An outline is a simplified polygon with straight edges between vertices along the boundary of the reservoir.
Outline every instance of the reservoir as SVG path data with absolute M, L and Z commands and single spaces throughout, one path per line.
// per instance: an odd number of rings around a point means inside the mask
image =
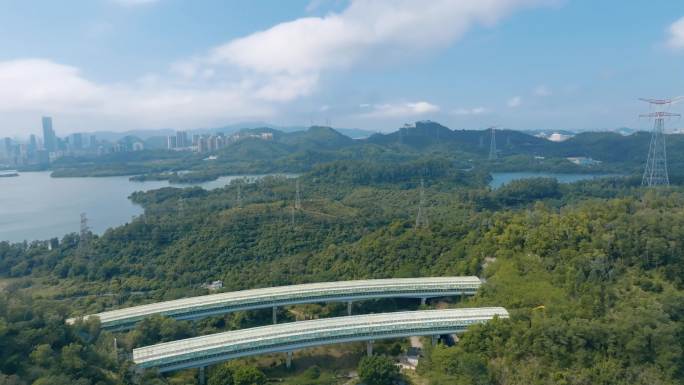
M 492 179 L 489 184 L 490 187 L 494 189 L 498 188 L 514 180 L 534 178 L 555 178 L 560 183 L 571 183 L 583 180 L 607 177 L 618 177 L 621 175 L 609 174 L 567 174 L 555 173 L 533 172 L 504 172 L 500 173 L 492 173 Z
M 26 240 L 44 240 L 54 237 L 61 237 L 66 234 L 80 231 L 80 213 L 86 213 L 89 226 L 94 233 L 101 234 L 108 228 L 120 225 L 130 221 L 133 216 L 141 214 L 143 209 L 129 200 L 127 196 L 136 191 L 145 191 L 169 186 L 178 187 L 198 186 L 208 189 L 218 188 L 229 184 L 231 180 L 247 176 L 225 176 L 213 181 L 193 184 L 172 185 L 165 181 L 153 181 L 137 182 L 129 181 L 129 176 L 113 177 L 50 178 L 50 172 L 22 172 L 19 177 L 0 178 L 0 241 L 20 242 Z

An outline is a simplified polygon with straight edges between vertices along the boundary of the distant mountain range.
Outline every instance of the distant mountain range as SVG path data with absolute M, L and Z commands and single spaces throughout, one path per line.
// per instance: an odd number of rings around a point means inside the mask
M 269 128 L 284 132 L 289 132 L 306 131 L 309 127 L 301 126 L 279 126 L 261 122 L 246 122 L 241 123 L 212 128 L 202 128 L 187 130 L 180 130 L 186 132 L 190 135 L 197 134 L 208 134 L 217 133 L 232 134 L 246 129 L 263 128 Z M 130 130 L 121 132 L 105 131 L 99 131 L 88 133 L 96 136 L 100 140 L 106 140 L 112 142 L 118 141 L 128 136 L 135 137 L 147 142 L 151 139 L 165 137 L 175 134 L 178 130 L 167 128 L 165 129 L 135 130 Z M 375 133 L 368 130 L 350 128 L 335 128 L 335 130 L 353 139 L 367 138 Z
M 235 173 L 304 172 L 321 163 L 349 160 L 367 161 L 375 164 L 399 162 L 418 158 L 435 156 L 452 160 L 465 169 L 477 163 L 501 171 L 607 172 L 638 173 L 646 159 L 651 135 L 647 132 L 638 132 L 628 135 L 618 132 L 586 132 L 578 133 L 562 141 L 551 141 L 528 132 L 500 129 L 494 130 L 497 162 L 488 162 L 492 130 L 454 130 L 433 121 L 420 121 L 388 133 L 374 133 L 365 138 L 355 139 L 336 129 L 320 126 L 280 129 L 264 126 L 253 128 L 225 127 L 208 130 L 203 132 L 246 133 L 241 139 L 229 142 L 227 146 L 212 153 L 215 157 L 211 164 L 204 161 L 207 155 L 187 152 L 168 152 L 163 151 L 143 152 L 136 156 L 149 160 L 136 173 L 141 174 L 166 168 L 194 170 L 201 173 L 200 178 Z M 672 176 L 684 178 L 684 135 L 668 134 L 667 139 L 669 168 Z M 144 140 L 146 149 L 151 150 L 165 148 L 164 136 L 149 136 L 145 140 L 145 132 L 134 132 L 118 140 Z M 98 159 L 96 165 L 119 162 L 127 159 L 116 154 L 109 158 Z M 110 172 L 128 172 L 129 169 L 117 163 L 104 167 Z M 100 171 L 81 166 L 86 171 L 78 171 L 78 175 L 90 175 Z M 165 161 L 163 166 L 153 160 L 161 156 Z M 588 159 L 575 159 L 574 163 L 565 158 L 592 158 Z M 268 136 L 256 135 L 263 133 L 273 134 Z M 64 169 L 66 163 L 58 165 Z M 153 133 L 167 133 L 162 130 Z
M 491 130 L 452 130 L 436 122 L 428 121 L 421 121 L 389 133 L 376 133 L 366 138 L 353 140 L 336 129 L 317 126 L 302 130 L 287 132 L 271 128 L 249 129 L 244 131 L 257 133 L 267 130 L 273 134 L 273 140 L 268 143 L 261 141 L 250 143 L 239 142 L 231 146 L 229 152 L 240 152 L 239 147 L 248 146 L 254 151 L 261 146 L 268 146 L 271 150 L 279 153 L 314 152 L 327 152 L 346 149 L 347 153 L 353 149 L 364 147 L 364 151 L 374 148 L 378 151 L 401 153 L 426 153 L 445 154 L 468 153 L 480 157 L 486 157 L 490 152 Z M 497 156 L 503 157 L 521 155 L 554 158 L 581 157 L 592 158 L 606 163 L 640 165 L 646 157 L 651 134 L 645 132 L 636 132 L 625 136 L 626 130 L 616 130 L 616 132 L 584 132 L 574 134 L 564 141 L 556 142 L 525 132 L 503 129 L 495 130 Z M 673 162 L 684 161 L 684 135 L 668 135 L 668 146 L 673 150 L 668 152 Z

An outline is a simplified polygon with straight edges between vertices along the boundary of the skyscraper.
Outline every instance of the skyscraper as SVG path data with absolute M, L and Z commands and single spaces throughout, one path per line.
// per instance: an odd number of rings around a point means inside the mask
M 13 146 L 12 139 L 8 137 L 7 137 L 3 139 L 4 144 L 3 149 L 6 157 L 9 158 L 11 157 L 12 153 L 12 148 Z
M 33 134 L 31 134 L 30 137 L 29 143 L 28 150 L 32 152 L 36 151 L 38 148 L 36 136 Z
M 53 129 L 52 122 L 52 117 L 42 117 L 43 138 L 44 146 L 47 151 L 55 151 L 57 148 L 57 142 L 55 133 Z
M 81 133 L 73 133 L 72 136 L 71 140 L 72 148 L 76 150 L 79 150 L 83 148 L 83 138 Z
M 187 133 L 183 131 L 177 131 L 176 136 L 176 147 L 179 148 L 184 148 L 188 146 L 189 144 L 188 145 Z

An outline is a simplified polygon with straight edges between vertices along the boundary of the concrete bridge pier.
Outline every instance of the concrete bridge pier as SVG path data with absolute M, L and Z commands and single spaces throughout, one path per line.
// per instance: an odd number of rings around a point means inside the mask
M 426 297 L 422 297 L 421 299 L 421 303 L 420 304 L 424 306 L 424 304 L 425 306 L 427 302 L 427 298 Z
M 439 335 L 433 335 L 431 339 L 432 345 L 432 346 L 436 346 L 438 342 L 439 338 Z
M 205 366 L 201 366 L 200 368 L 199 366 L 199 385 L 205 385 L 206 381 L 205 376 Z
M 348 301 L 347 304 L 347 315 L 350 316 L 352 315 L 352 303 L 353 303 L 352 301 Z
M 373 340 L 369 340 L 368 342 L 367 340 L 367 356 L 369 356 L 369 357 L 373 355 L 373 345 L 374 341 Z
M 273 324 L 277 324 L 277 306 L 273 306 L 272 309 L 272 320 Z
M 293 352 L 292 351 L 288 351 L 286 354 L 286 368 L 289 369 L 290 369 L 292 364 L 292 360 Z

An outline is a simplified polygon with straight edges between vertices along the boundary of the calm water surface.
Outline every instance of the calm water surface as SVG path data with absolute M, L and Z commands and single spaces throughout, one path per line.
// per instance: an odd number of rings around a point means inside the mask
M 620 175 L 600 174 L 568 174 L 554 173 L 532 172 L 509 172 L 505 173 L 492 173 L 492 180 L 489 185 L 492 188 L 496 189 L 514 180 L 534 178 L 542 177 L 549 178 L 554 178 L 561 183 L 573 183 L 582 180 L 599 178 L 604 177 L 615 177 Z
M 80 225 L 80 213 L 86 212 L 89 225 L 94 232 L 100 234 L 107 228 L 123 224 L 131 220 L 132 216 L 141 214 L 143 211 L 141 207 L 132 203 L 127 196 L 136 191 L 145 191 L 169 186 L 184 187 L 191 185 L 171 185 L 166 181 L 131 182 L 127 177 L 69 178 L 51 178 L 49 172 L 24 172 L 18 177 L 0 178 L 0 241 L 44 240 L 53 237 L 60 237 L 71 232 L 78 232 Z M 210 182 L 191 184 L 208 189 L 226 186 L 231 180 L 245 176 L 226 176 Z

